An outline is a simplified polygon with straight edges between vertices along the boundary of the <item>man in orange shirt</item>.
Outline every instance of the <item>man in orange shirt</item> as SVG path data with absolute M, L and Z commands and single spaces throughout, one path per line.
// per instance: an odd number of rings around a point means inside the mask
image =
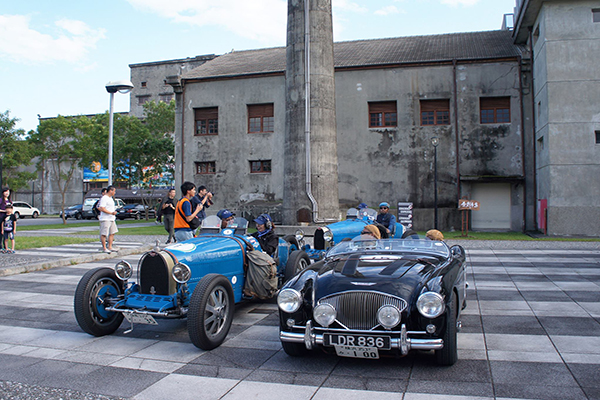
M 194 237 L 193 231 L 189 224 L 198 214 L 202 209 L 202 205 L 198 205 L 195 210 L 192 211 L 192 205 L 190 201 L 192 197 L 194 197 L 196 193 L 196 187 L 194 183 L 187 181 L 181 185 L 181 189 L 183 196 L 177 204 L 175 212 L 174 231 L 175 229 L 175 239 L 180 242 L 190 239 Z

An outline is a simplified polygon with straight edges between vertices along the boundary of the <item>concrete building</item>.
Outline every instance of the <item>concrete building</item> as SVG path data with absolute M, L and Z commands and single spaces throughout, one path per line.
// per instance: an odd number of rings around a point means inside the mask
M 437 150 L 440 229 L 461 228 L 458 198 L 468 197 L 481 201 L 481 209 L 472 216 L 472 228 L 514 230 L 533 229 L 534 197 L 525 189 L 533 184 L 533 168 L 525 162 L 524 147 L 531 146 L 524 131 L 533 129 L 526 115 L 531 90 L 521 78 L 529 73 L 529 64 L 523 60 L 523 48 L 514 45 L 510 30 L 344 42 L 334 44 L 339 187 L 340 210 L 363 201 L 373 206 L 382 201 L 409 201 L 414 203 L 415 226 L 420 230 L 433 227 L 434 185 L 434 149 L 431 143 L 432 136 L 441 139 Z M 285 84 L 286 48 L 273 48 L 227 53 L 185 73 L 174 83 L 177 95 L 176 148 L 176 181 L 190 180 L 210 187 L 222 195 L 217 204 L 232 208 L 242 208 L 246 202 L 259 199 L 283 202 L 284 172 Z
M 563 1 L 519 0 L 516 6 L 514 36 L 515 43 L 524 45 L 531 49 L 533 56 L 533 86 L 535 111 L 531 114 L 535 121 L 535 150 L 529 155 L 535 162 L 537 213 L 537 227 L 551 235 L 578 235 L 597 236 L 600 223 L 600 97 L 600 71 L 598 67 L 600 60 L 600 1 Z

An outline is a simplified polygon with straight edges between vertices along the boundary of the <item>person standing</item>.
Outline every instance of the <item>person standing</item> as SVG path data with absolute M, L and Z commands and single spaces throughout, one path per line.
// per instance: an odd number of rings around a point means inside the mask
M 193 230 L 188 223 L 193 220 L 198 215 L 202 209 L 202 205 L 198 204 L 193 212 L 191 200 L 196 194 L 196 187 L 194 183 L 187 181 L 181 185 L 181 189 L 183 196 L 179 201 L 176 206 L 174 220 L 175 239 L 179 242 L 194 238 Z
M 12 212 L 14 207 L 10 204 L 5 206 L 5 215 L 0 221 L 1 233 L 2 241 L 4 244 L 5 249 L 2 249 L 1 253 L 15 253 L 15 241 L 14 236 L 16 232 L 17 220 L 16 216 Z M 8 243 L 9 239 L 11 242 L 11 249 L 9 249 Z
M 385 227 L 390 237 L 394 237 L 396 226 L 396 219 L 394 215 L 389 213 L 389 205 L 386 201 L 379 204 L 379 213 L 376 220 L 377 222 Z
M 170 244 L 172 240 L 176 242 L 174 228 L 174 223 L 176 204 L 175 197 L 176 193 L 176 189 L 170 189 L 167 197 L 163 202 L 161 206 L 160 213 L 165 229 L 168 233 L 168 238 L 165 244 Z
M 2 221 L 6 215 L 6 207 L 13 204 L 10 200 L 10 188 L 6 187 L 2 189 L 2 195 L 0 199 L 0 221 Z M 5 250 L 5 246 L 3 238 L 1 241 L 0 239 L 0 250 Z
M 113 186 L 108 186 L 107 189 L 106 194 L 101 198 L 97 208 L 101 212 L 98 218 L 100 222 L 100 237 L 104 253 L 110 253 L 119 250 L 113 247 L 114 236 L 118 231 L 116 223 L 116 216 L 117 212 L 113 198 L 116 192 L 116 188 Z
M 207 191 L 206 186 L 202 185 L 197 188 L 197 193 L 191 200 L 193 210 L 199 205 L 201 205 L 201 209 L 197 216 L 201 223 L 206 217 L 206 209 L 210 207 L 213 203 L 212 200 L 213 194 Z

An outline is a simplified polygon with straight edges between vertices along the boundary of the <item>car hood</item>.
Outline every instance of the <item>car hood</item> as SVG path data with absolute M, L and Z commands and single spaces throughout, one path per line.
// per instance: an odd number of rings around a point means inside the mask
M 238 259 L 242 254 L 247 245 L 244 240 L 238 236 L 227 236 L 219 234 L 213 235 L 201 235 L 195 238 L 166 247 L 165 250 L 172 254 L 179 262 L 190 263 L 196 263 L 210 261 L 222 261 L 232 258 Z
M 408 300 L 421 290 L 424 283 L 428 281 L 438 268 L 440 261 L 434 258 L 420 258 L 412 256 L 394 259 L 379 258 L 363 259 L 351 256 L 337 260 L 326 262 L 314 277 L 315 298 L 318 299 L 338 292 L 363 290 L 378 291 L 395 295 Z

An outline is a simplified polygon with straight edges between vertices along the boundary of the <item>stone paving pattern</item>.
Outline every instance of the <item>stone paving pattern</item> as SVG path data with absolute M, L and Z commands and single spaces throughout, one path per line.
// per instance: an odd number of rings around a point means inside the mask
M 199 350 L 189 342 L 185 320 L 160 320 L 158 326 L 137 325 L 132 333 L 125 335 L 126 321 L 114 335 L 98 338 L 82 333 L 73 316 L 73 295 L 78 281 L 87 270 L 101 266 L 112 266 L 116 260 L 97 261 L 36 272 L 0 277 L 0 398 L 42 398 L 225 399 L 392 399 L 416 400 L 425 399 L 600 399 L 600 249 L 597 243 L 550 242 L 520 243 L 464 242 L 468 257 L 468 305 L 463 314 L 463 329 L 459 336 L 459 362 L 451 367 L 438 367 L 432 352 L 414 352 L 402 359 L 361 360 L 341 358 L 316 352 L 308 358 L 291 358 L 284 353 L 278 339 L 278 319 L 275 302 L 248 302 L 237 306 L 233 325 L 227 340 L 221 347 L 209 352 Z M 123 258 L 135 265 L 140 255 L 128 255 Z

